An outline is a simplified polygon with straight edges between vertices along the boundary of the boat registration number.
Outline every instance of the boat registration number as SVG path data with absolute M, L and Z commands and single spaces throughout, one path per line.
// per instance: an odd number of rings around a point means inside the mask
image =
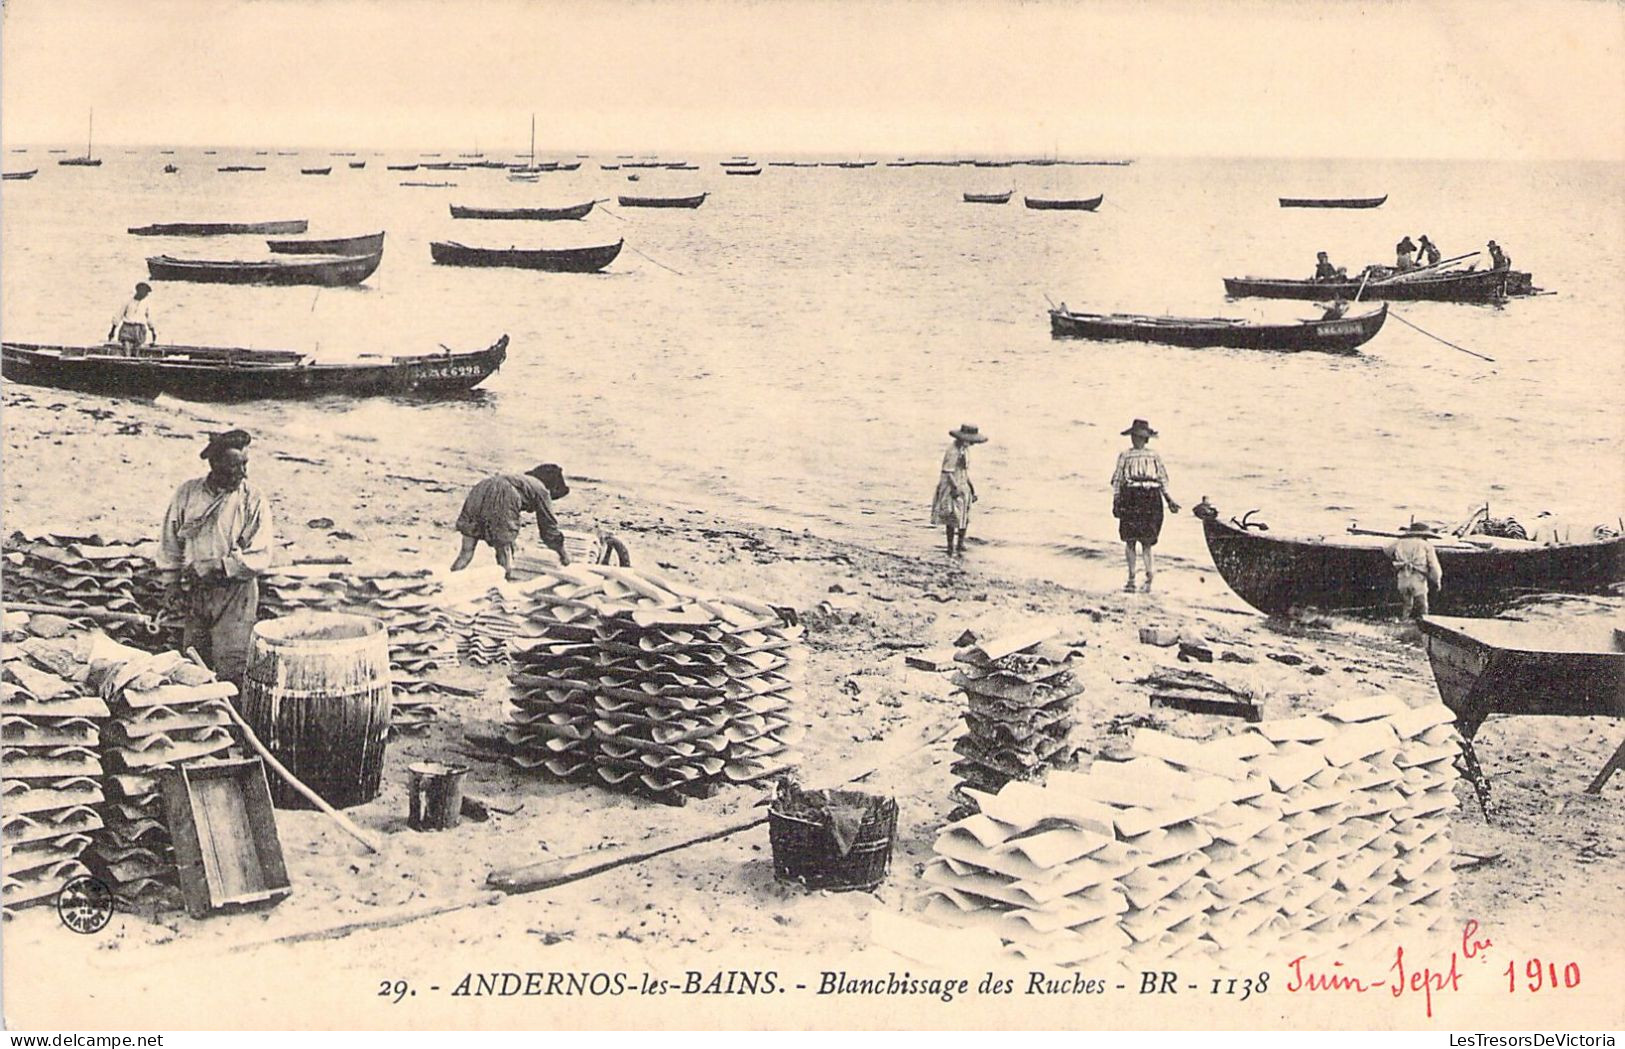
M 481 367 L 476 364 L 455 364 L 439 365 L 431 364 L 423 367 L 417 374 L 417 379 L 450 379 L 471 377 L 481 374 Z
M 1339 322 L 1322 325 L 1319 330 L 1319 334 L 1336 336 L 1341 335 L 1351 335 L 1358 334 L 1362 329 L 1358 322 Z

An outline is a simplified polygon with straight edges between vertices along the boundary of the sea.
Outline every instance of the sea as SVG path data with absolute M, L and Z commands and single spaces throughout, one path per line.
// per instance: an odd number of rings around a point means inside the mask
M 1413 518 L 1456 522 L 1487 501 L 1493 516 L 1561 523 L 1577 537 L 1625 513 L 1625 301 L 1616 284 L 1625 262 L 1625 174 L 1619 164 L 1188 158 L 1143 158 L 1125 166 L 887 167 L 765 167 L 758 177 L 726 176 L 717 156 L 682 156 L 699 171 L 603 170 L 616 156 L 585 156 L 579 169 L 516 184 L 496 170 L 390 172 L 385 165 L 455 160 L 455 151 L 287 151 L 99 148 L 101 168 L 60 167 L 46 148 L 6 143 L 5 170 L 41 168 L 34 180 L 5 182 L 0 198 L 0 328 L 8 341 L 95 344 L 155 253 L 202 258 L 266 258 L 263 238 L 163 239 L 126 235 L 130 225 L 307 218 L 312 238 L 388 231 L 382 267 L 359 288 L 252 288 L 157 282 L 150 304 L 163 342 L 302 350 L 320 359 L 478 349 L 509 335 L 508 363 L 470 397 L 431 404 L 386 398 L 210 406 L 209 416 L 251 429 L 272 423 L 320 448 L 343 436 L 378 439 L 426 471 L 467 462 L 452 483 L 545 461 L 632 493 L 947 563 L 928 512 L 949 430 L 971 422 L 991 439 L 969 455 L 978 496 L 966 558 L 996 572 L 1084 586 L 1119 585 L 1123 569 L 1107 483 L 1131 419 L 1149 419 L 1184 514 L 1168 520 L 1158 552 L 1174 567 L 1212 568 L 1190 507 L 1205 496 L 1228 518 L 1252 511 L 1280 535 L 1397 528 Z M 1396 303 L 1385 328 L 1354 357 L 1053 340 L 1046 311 L 1054 301 L 1078 310 L 1289 320 L 1319 316 L 1314 304 L 1224 298 L 1225 275 L 1309 276 L 1319 250 L 1350 270 L 1391 261 L 1395 242 L 1426 234 L 1450 257 L 1498 242 L 1545 293 L 1499 306 Z M 452 268 L 431 263 L 432 240 L 495 248 L 625 244 L 608 271 L 594 275 Z M 600 200 L 584 221 L 453 221 L 448 206 L 558 206 Z M 1386 196 L 1376 210 L 1282 210 L 1278 196 Z M 679 195 L 708 192 L 699 210 L 622 209 L 618 194 Z M 1027 210 L 1021 198 L 1100 195 L 1096 213 Z M 1014 192 L 1005 206 L 963 203 L 963 192 Z M 219 173 L 225 164 L 265 165 L 266 172 Z M 564 505 L 578 523 L 591 520 L 591 505 Z

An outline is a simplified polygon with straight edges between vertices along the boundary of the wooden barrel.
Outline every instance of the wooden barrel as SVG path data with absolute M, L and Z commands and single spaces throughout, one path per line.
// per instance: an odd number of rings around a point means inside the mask
M 364 616 L 323 612 L 304 612 L 258 623 L 254 628 L 245 681 L 239 701 L 242 716 L 266 746 L 296 776 L 336 809 L 366 803 L 379 795 L 392 698 L 386 629 L 380 621 Z M 271 779 L 274 804 L 283 808 L 310 808 L 310 803 L 279 778 Z

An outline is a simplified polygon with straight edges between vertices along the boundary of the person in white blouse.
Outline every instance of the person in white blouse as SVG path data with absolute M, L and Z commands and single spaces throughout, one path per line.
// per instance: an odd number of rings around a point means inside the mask
M 151 291 L 151 286 L 144 282 L 138 282 L 135 287 L 133 297 L 114 318 L 107 337 L 109 343 L 115 340 L 126 349 L 133 349 L 156 343 L 156 333 L 150 316 L 150 304 L 146 301 Z
M 1155 571 L 1152 549 L 1158 540 L 1163 522 L 1163 503 L 1174 513 L 1179 513 L 1179 506 L 1167 493 L 1168 475 L 1159 455 L 1147 447 L 1148 440 L 1158 433 L 1143 419 L 1135 419 L 1123 435 L 1131 436 L 1132 447 L 1120 453 L 1111 480 L 1113 495 L 1113 515 L 1119 519 L 1119 534 L 1125 545 L 1128 575 L 1125 591 L 1135 590 L 1136 544 L 1142 553 L 1145 567 L 1144 590 L 1150 592 Z

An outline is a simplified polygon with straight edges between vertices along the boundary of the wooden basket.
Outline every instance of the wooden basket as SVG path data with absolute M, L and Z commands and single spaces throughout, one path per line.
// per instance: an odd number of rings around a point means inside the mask
M 221 909 L 277 903 L 292 892 L 276 828 L 274 811 L 263 765 L 258 757 L 164 769 L 160 776 L 167 824 L 171 835 L 182 894 L 189 914 L 196 919 Z
M 828 818 L 816 820 L 782 811 L 776 803 L 769 811 L 769 831 L 776 880 L 799 883 L 809 889 L 837 891 L 871 890 L 884 881 L 889 871 L 898 811 L 895 799 L 881 799 L 864 819 L 851 849 L 844 856 L 840 852 Z

